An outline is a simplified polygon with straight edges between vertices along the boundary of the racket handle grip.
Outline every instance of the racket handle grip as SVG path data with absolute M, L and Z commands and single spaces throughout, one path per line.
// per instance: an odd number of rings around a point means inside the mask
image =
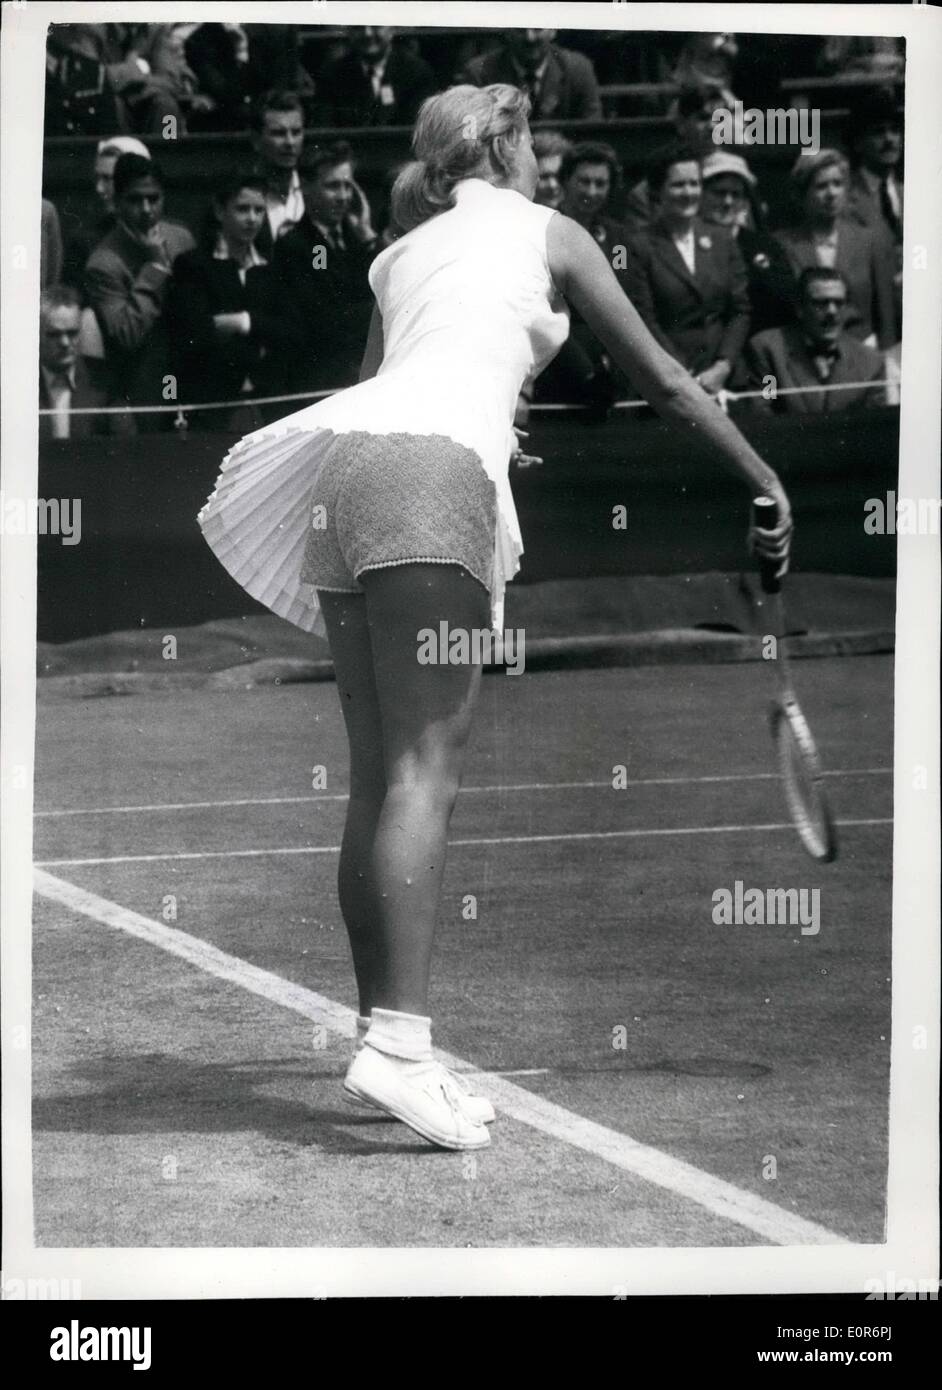
M 753 514 L 753 525 L 759 530 L 774 530 L 778 522 L 778 505 L 772 497 L 761 496 L 754 499 L 752 508 Z M 777 566 L 775 561 L 759 556 L 759 571 L 761 586 L 766 595 L 780 592 L 781 584 L 775 573 Z

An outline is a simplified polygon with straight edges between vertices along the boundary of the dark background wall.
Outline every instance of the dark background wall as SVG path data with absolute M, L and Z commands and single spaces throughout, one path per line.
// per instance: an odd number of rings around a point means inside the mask
M 194 623 L 261 610 L 227 575 L 204 543 L 195 518 L 211 490 L 233 436 L 195 432 L 44 444 L 40 452 L 39 495 L 44 498 L 82 498 L 82 540 L 77 546 L 64 546 L 58 537 L 39 537 L 38 637 L 43 641 L 62 641 L 113 630 Z M 711 570 L 735 570 L 744 566 L 748 499 L 741 485 L 679 438 L 674 429 L 658 419 L 622 414 L 603 424 L 586 425 L 573 416 L 533 416 L 528 450 L 545 458 L 544 465 L 514 472 L 514 486 L 526 551 L 517 583 L 595 575 L 696 573 Z M 864 502 L 897 487 L 899 411 L 889 408 L 871 412 L 739 422 L 758 450 L 781 475 L 791 497 L 796 520 L 795 570 L 881 577 L 895 575 L 895 540 L 864 534 Z M 612 529 L 612 507 L 628 507 L 627 531 Z

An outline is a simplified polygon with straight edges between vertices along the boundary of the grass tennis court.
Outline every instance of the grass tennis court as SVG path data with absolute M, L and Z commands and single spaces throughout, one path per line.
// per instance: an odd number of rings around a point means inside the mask
M 335 687 L 329 683 L 38 703 L 33 1076 L 35 1235 L 38 1246 L 721 1246 L 882 1240 L 887 1141 L 892 839 L 892 657 L 800 661 L 794 676 L 826 767 L 841 844 L 836 864 L 819 866 L 804 854 L 784 810 L 765 721 L 769 674 L 755 663 L 489 675 L 484 681 L 466 776 L 454 820 L 433 980 L 434 1042 L 472 1072 L 499 1109 L 490 1149 L 475 1155 L 437 1152 L 405 1128 L 347 1107 L 339 1095 L 352 1035 L 353 977 L 334 889 L 347 763 Z M 712 894 L 739 881 L 747 887 L 820 889 L 820 932 L 805 936 L 797 925 L 715 926 Z M 627 766 L 628 788 L 612 788 L 616 765 Z M 325 768 L 325 786 L 312 790 L 313 767 Z

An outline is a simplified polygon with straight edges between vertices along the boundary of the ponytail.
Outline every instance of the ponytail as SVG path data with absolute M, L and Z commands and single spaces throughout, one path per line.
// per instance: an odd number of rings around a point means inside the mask
M 391 220 L 398 232 L 403 233 L 411 230 L 425 221 L 455 204 L 454 185 L 457 180 L 449 178 L 443 170 L 429 164 L 424 160 L 413 160 L 402 169 L 395 180 L 391 193 Z
M 454 187 L 461 180 L 488 172 L 507 173 L 512 147 L 529 116 L 529 98 L 525 92 L 507 84 L 495 84 L 482 88 L 461 84 L 425 100 L 420 109 L 412 141 L 415 159 L 404 167 L 396 179 L 391 194 L 391 221 L 397 232 L 405 233 L 455 204 Z

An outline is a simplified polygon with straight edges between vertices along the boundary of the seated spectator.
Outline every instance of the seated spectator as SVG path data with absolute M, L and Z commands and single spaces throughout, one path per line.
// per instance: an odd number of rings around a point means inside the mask
M 43 197 L 41 201 L 40 285 L 41 289 L 59 283 L 63 262 L 63 244 L 60 223 L 57 211 L 53 203 Z
M 881 90 L 854 104 L 847 130 L 847 144 L 851 152 L 852 166 L 848 195 L 848 215 L 894 246 L 894 303 L 897 326 L 902 326 L 903 146 L 902 118 L 892 91 Z
M 848 194 L 848 212 L 852 218 L 868 228 L 882 230 L 897 246 L 902 242 L 903 208 L 902 160 L 903 155 L 902 118 L 891 92 L 882 91 L 855 104 L 847 129 L 847 143 L 851 153 L 852 166 Z
M 816 155 L 802 153 L 792 171 L 792 179 L 803 214 L 797 227 L 776 234 L 796 277 L 809 265 L 840 270 L 848 286 L 849 306 L 845 325 L 847 332 L 870 346 L 889 347 L 900 338 L 894 299 L 894 251 L 884 234 L 864 227 L 847 217 L 848 163 L 843 155 L 835 149 L 823 149 Z
M 609 144 L 588 140 L 571 147 L 562 160 L 560 171 L 562 190 L 560 211 L 579 223 L 593 236 L 611 262 L 614 257 L 614 248 L 626 244 L 628 229 L 606 213 L 612 198 L 617 192 L 621 181 L 621 171 L 616 153 Z
M 246 127 L 251 116 L 252 90 L 249 37 L 245 26 L 232 22 L 198 24 L 185 39 L 184 49 L 187 65 L 194 74 L 200 89 L 211 101 L 212 106 L 191 123 L 194 130 L 238 131 Z M 272 80 L 266 73 L 266 84 Z
M 327 63 L 318 78 L 312 118 L 315 125 L 338 127 L 402 125 L 413 125 L 423 101 L 438 89 L 432 68 L 420 57 L 393 43 L 395 30 L 388 26 L 348 27 L 349 51 Z
M 96 215 L 91 223 L 83 224 L 76 218 L 67 219 L 64 252 L 63 278 L 65 283 L 79 284 L 84 276 L 84 268 L 93 249 L 115 225 L 113 174 L 116 162 L 122 154 L 133 153 L 144 159 L 150 160 L 150 152 L 144 143 L 134 136 L 116 135 L 107 137 L 98 143 L 93 167 L 94 189 L 98 206 Z
M 542 130 L 533 133 L 533 150 L 537 161 L 538 173 L 538 181 L 534 199 L 536 203 L 556 209 L 560 207 L 563 196 L 563 187 L 561 177 L 561 168 L 563 159 L 572 148 L 570 141 L 559 132 Z
M 164 116 L 181 117 L 181 109 L 169 85 L 161 78 L 152 76 L 150 63 L 144 55 L 151 42 L 151 30 L 163 27 L 140 23 L 124 24 L 84 24 L 55 26 L 56 40 L 97 61 L 104 69 L 107 83 L 117 102 L 118 123 L 128 132 L 162 134 Z
M 278 280 L 255 244 L 267 216 L 264 181 L 253 173 L 238 173 L 219 182 L 199 246 L 176 257 L 167 300 L 166 313 L 179 396 L 182 402 L 247 399 L 253 394 L 279 394 L 283 389 L 277 360 L 304 350 L 304 341 L 286 305 L 280 301 Z M 232 412 L 193 412 L 188 422 L 198 428 L 251 430 L 264 422 L 235 407 Z
M 735 35 L 728 32 L 703 32 L 689 35 L 684 44 L 673 75 L 674 81 L 681 87 L 711 87 L 717 89 L 724 102 L 731 106 L 736 99 L 732 89 L 732 68 L 739 51 Z
M 374 302 L 368 279 L 369 266 L 380 247 L 366 198 L 355 179 L 351 147 L 345 141 L 315 150 L 302 169 L 305 209 L 303 219 L 275 244 L 274 267 L 305 347 L 283 365 L 290 391 L 317 390 L 344 386 L 357 381 Z
M 74 409 L 106 406 L 107 396 L 103 383 L 95 376 L 98 364 L 86 362 L 79 353 L 78 344 L 81 328 L 81 307 L 79 294 L 69 286 L 54 285 L 42 291 L 40 298 L 40 345 L 39 408 L 53 410 L 53 414 L 39 418 L 39 436 L 41 440 L 67 440 L 108 432 L 109 416 L 70 415 Z
M 555 29 L 508 29 L 500 47 L 470 60 L 459 80 L 482 86 L 503 82 L 526 90 L 531 100 L 531 120 L 602 120 L 602 111 L 598 83 L 590 60 L 582 54 L 555 45 Z
M 905 64 L 903 43 L 902 39 L 893 37 L 833 35 L 825 38 L 817 61 L 820 72 L 839 76 L 863 74 L 883 79 L 902 76 Z
M 190 129 L 204 131 L 238 131 L 250 124 L 253 104 L 269 89 L 294 90 L 304 94 L 313 91 L 313 82 L 298 59 L 299 25 L 270 25 L 229 22 L 195 25 L 185 40 L 186 62 L 197 78 L 199 90 L 212 100 L 212 109 L 189 115 Z
M 795 284 L 790 265 L 779 243 L 762 226 L 762 211 L 757 195 L 757 182 L 745 159 L 731 152 L 715 151 L 701 161 L 702 197 L 702 216 L 707 223 L 727 228 L 735 239 L 747 270 L 752 332 L 791 322 L 794 316 Z
M 287 90 L 272 90 L 263 95 L 253 110 L 251 140 L 256 159 L 255 170 L 265 179 L 267 218 L 258 240 L 258 249 L 263 256 L 270 257 L 275 241 L 303 219 L 305 207 L 298 169 L 304 142 L 304 113 L 300 98 L 296 92 Z
M 648 232 L 631 237 L 629 261 L 629 294 L 656 339 L 693 374 L 710 395 L 723 389 L 733 372 L 749 332 L 750 314 L 747 273 L 734 238 L 728 228 L 705 222 L 700 218 L 701 190 L 700 168 L 696 151 L 681 147 L 664 156 L 650 171 L 649 183 L 654 219 Z
M 615 151 L 608 144 L 592 141 L 571 146 L 562 157 L 559 175 L 562 193 L 558 211 L 580 223 L 597 241 L 626 291 L 628 287 L 626 266 L 628 230 L 605 213 L 610 199 L 620 183 L 621 171 Z M 618 387 L 628 385 L 614 368 L 602 345 L 574 309 L 570 316 L 570 335 L 557 356 L 536 381 L 534 400 L 586 404 L 603 415 L 617 395 Z
M 150 69 L 150 82 L 164 94 L 163 108 L 157 126 L 144 127 L 167 137 L 167 114 L 173 114 L 176 121 L 177 136 L 187 133 L 190 114 L 198 117 L 212 111 L 214 104 L 212 98 L 199 91 L 198 79 L 186 61 L 185 41 L 194 28 L 192 24 L 152 24 L 142 54 Z
M 728 109 L 729 104 L 720 89 L 714 86 L 695 85 L 682 88 L 669 114 L 673 125 L 673 137 L 666 146 L 666 150 L 680 146 L 693 151 L 701 160 L 715 150 L 713 112 L 719 109 Z M 630 189 L 624 206 L 624 219 L 633 231 L 644 231 L 650 224 L 652 216 L 650 193 L 647 179 L 643 178 Z
M 135 154 L 124 154 L 118 159 L 113 173 L 116 223 L 93 251 L 86 267 L 86 291 L 102 332 L 112 400 L 136 405 L 167 404 L 163 393 L 165 376 L 170 373 L 168 338 L 163 320 L 165 299 L 175 257 L 196 245 L 189 231 L 178 223 L 163 220 L 164 184 L 158 165 Z M 161 428 L 160 416 L 138 416 L 138 427 L 147 430 Z
M 805 414 L 834 412 L 889 404 L 883 356 L 851 336 L 842 327 L 849 303 L 847 282 L 837 270 L 811 266 L 801 273 L 798 290 L 798 322 L 766 330 L 751 339 L 745 351 L 741 380 L 747 389 L 763 390 L 767 393 L 748 402 L 759 413 Z M 855 389 L 826 391 L 811 389 L 791 394 L 781 394 L 788 388 L 851 384 L 863 383 Z

